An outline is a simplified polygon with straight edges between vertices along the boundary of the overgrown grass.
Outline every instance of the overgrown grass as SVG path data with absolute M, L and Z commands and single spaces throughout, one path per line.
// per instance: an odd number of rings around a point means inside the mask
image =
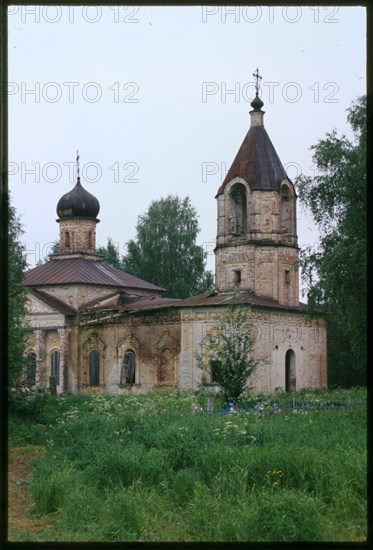
M 197 402 L 206 411 L 207 394 L 175 393 L 123 397 L 95 396 L 72 396 L 47 400 L 38 417 L 39 428 L 26 421 L 11 425 L 11 443 L 16 436 L 18 443 L 27 430 L 38 444 L 43 441 L 47 451 L 34 465 L 32 490 L 35 499 L 34 516 L 52 515 L 54 528 L 37 539 L 53 541 L 358 541 L 366 539 L 366 412 L 363 408 L 294 410 L 271 406 L 267 396 L 256 397 L 257 412 L 228 415 L 212 415 L 198 411 Z M 351 404 L 367 400 L 364 389 L 306 392 L 295 395 L 296 399 L 319 405 L 329 401 Z M 278 402 L 285 401 L 289 396 L 275 396 Z M 215 398 L 215 408 L 221 409 L 222 402 Z

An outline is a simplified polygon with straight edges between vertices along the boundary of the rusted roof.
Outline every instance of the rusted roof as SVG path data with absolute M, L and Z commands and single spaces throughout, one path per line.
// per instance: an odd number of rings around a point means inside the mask
M 124 313 L 165 308 L 172 308 L 176 309 L 189 307 L 193 308 L 223 306 L 235 304 L 249 304 L 255 307 L 302 312 L 307 311 L 307 305 L 302 303 L 297 306 L 293 306 L 283 305 L 273 300 L 258 296 L 249 291 L 241 291 L 236 294 L 230 293 L 219 293 L 216 291 L 208 291 L 208 292 L 185 299 L 181 299 L 165 298 L 157 296 L 129 297 L 123 293 L 119 293 L 113 296 L 108 299 L 102 300 L 91 307 L 86 309 L 84 313 L 91 313 L 99 311 L 114 311 L 117 313 Z
M 165 289 L 120 270 L 100 261 L 94 261 L 77 258 L 75 259 L 53 260 L 45 264 L 36 267 L 26 272 L 23 282 L 23 286 L 29 286 L 69 284 L 75 284 L 79 283 L 131 288 L 136 289 L 145 289 L 159 292 Z
M 56 298 L 51 296 L 45 292 L 34 289 L 29 289 L 30 294 L 34 296 L 43 302 L 52 307 L 56 309 L 61 313 L 65 315 L 75 315 L 76 311 L 72 308 Z
M 120 312 L 138 310 L 146 310 L 171 306 L 172 305 L 176 305 L 182 300 L 171 298 L 166 298 L 159 296 L 152 296 L 130 297 L 124 293 L 119 293 L 115 295 L 96 302 L 91 308 L 86 308 L 86 312 L 94 311 L 113 310 Z
M 191 297 L 181 301 L 176 306 L 181 308 L 188 307 L 221 306 L 235 304 L 249 304 L 253 306 L 266 308 L 283 309 L 295 311 L 303 311 L 307 310 L 307 305 L 299 302 L 299 306 L 292 306 L 279 304 L 277 301 L 259 296 L 249 291 L 241 291 L 235 294 L 231 293 L 219 293 L 216 291 L 211 291 L 203 294 Z
M 240 148 L 223 182 L 218 191 L 218 195 L 224 192 L 225 185 L 235 177 L 241 177 L 247 182 L 252 190 L 260 190 L 279 191 L 281 182 L 287 175 L 285 171 L 274 147 L 264 127 L 262 126 L 255 126 L 250 128 L 242 143 Z

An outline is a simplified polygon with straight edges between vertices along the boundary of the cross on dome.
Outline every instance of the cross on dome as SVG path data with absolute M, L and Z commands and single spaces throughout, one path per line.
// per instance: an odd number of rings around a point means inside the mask
M 262 77 L 259 72 L 258 67 L 255 72 L 254 72 L 252 76 L 256 79 L 255 87 L 256 91 L 256 95 L 258 96 L 259 92 L 259 81 L 262 80 Z
M 259 94 L 260 82 L 262 79 L 262 77 L 259 72 L 259 71 L 258 67 L 255 72 L 254 72 L 252 76 L 253 76 L 256 82 L 255 83 L 255 87 L 256 93 L 255 97 L 251 103 L 251 105 L 253 108 L 255 112 L 262 112 L 261 108 L 264 104 L 262 100 L 259 98 Z
M 76 159 L 77 165 L 77 178 L 81 177 L 80 176 L 80 172 L 79 159 L 80 159 L 79 154 L 77 149 L 77 155 Z

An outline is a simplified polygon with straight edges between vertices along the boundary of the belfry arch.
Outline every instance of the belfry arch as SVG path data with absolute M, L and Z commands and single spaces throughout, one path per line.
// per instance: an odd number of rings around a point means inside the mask
M 245 186 L 239 182 L 235 182 L 229 190 L 229 233 L 240 235 L 247 233 L 247 194 Z
M 295 231 L 294 227 L 295 223 L 294 200 L 293 193 L 290 187 L 287 183 L 283 183 L 281 187 L 280 195 L 281 199 L 280 216 L 281 222 L 281 232 L 284 238 L 294 236 Z

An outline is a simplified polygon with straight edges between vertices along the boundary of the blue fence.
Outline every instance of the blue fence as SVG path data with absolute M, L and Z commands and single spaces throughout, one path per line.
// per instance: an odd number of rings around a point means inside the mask
M 207 412 L 211 414 L 223 414 L 246 413 L 270 413 L 293 410 L 328 410 L 333 409 L 342 410 L 366 408 L 367 402 L 354 402 L 330 401 L 320 402 L 291 399 L 287 400 L 275 400 L 277 399 L 262 401 L 262 400 L 246 402 L 239 402 L 235 405 L 232 403 L 225 403 L 222 408 L 216 409 L 213 399 L 209 399 L 207 405 Z

